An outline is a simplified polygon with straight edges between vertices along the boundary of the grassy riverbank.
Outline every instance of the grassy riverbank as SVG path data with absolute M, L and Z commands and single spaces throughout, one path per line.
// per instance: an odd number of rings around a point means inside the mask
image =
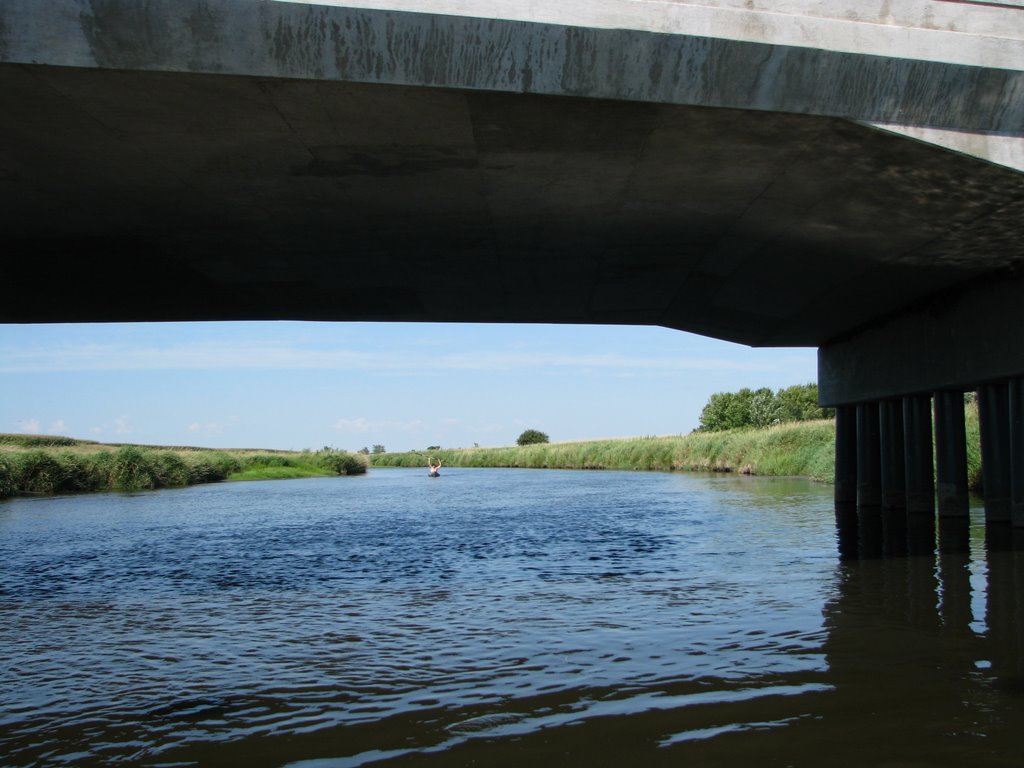
M 748 428 L 713 432 L 698 432 L 677 436 L 614 439 L 493 448 L 480 448 L 431 451 L 431 455 L 441 458 L 447 466 L 470 467 L 497 467 L 731 472 L 767 476 L 803 476 L 830 483 L 834 481 L 834 456 L 835 428 L 832 420 L 787 423 L 763 429 Z M 978 423 L 976 407 L 967 406 L 967 446 L 969 483 L 972 488 L 980 488 L 981 478 Z M 425 467 L 427 454 L 420 452 L 378 454 L 371 456 L 371 467 Z
M 0 497 L 112 490 L 131 491 L 230 480 L 277 479 L 366 473 L 368 462 L 375 467 L 426 467 L 426 452 L 385 453 L 368 456 L 337 451 L 297 452 L 254 450 L 216 450 L 182 447 L 103 444 L 60 437 L 0 434 Z M 834 422 L 826 420 L 787 423 L 764 429 L 740 429 L 675 436 L 614 439 L 492 448 L 443 449 L 430 452 L 448 466 L 732 472 L 768 476 L 803 476 L 830 483 L 834 478 Z M 981 472 L 977 407 L 970 403 L 966 410 L 968 478 L 971 489 L 981 488 Z
M 251 450 L 215 450 L 185 447 L 164 447 L 98 443 L 61 437 L 22 435 L 0 435 L 0 499 L 4 497 L 117 490 L 128 491 L 184 486 L 226 480 L 249 480 L 361 474 L 367 471 L 366 456 L 337 451 L 300 452 Z
M 785 424 L 765 429 L 747 429 L 716 432 L 697 432 L 681 436 L 633 438 L 529 445 L 520 447 L 482 448 L 433 451 L 432 455 L 439 457 L 449 466 L 642 470 L 685 470 L 731 472 L 764 475 L 801 475 L 831 482 L 834 470 L 834 426 L 831 420 Z M 418 452 L 377 454 L 371 457 L 371 466 L 425 466 L 426 454 Z

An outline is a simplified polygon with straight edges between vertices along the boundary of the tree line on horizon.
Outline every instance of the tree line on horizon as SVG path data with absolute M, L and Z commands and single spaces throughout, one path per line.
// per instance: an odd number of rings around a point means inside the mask
M 699 425 L 697 431 L 709 432 L 740 428 L 763 428 L 783 423 L 831 418 L 836 414 L 834 408 L 824 408 L 818 405 L 818 387 L 816 383 L 808 383 L 779 389 L 776 393 L 766 387 L 757 389 L 743 388 L 736 392 L 720 392 L 712 394 L 701 412 Z

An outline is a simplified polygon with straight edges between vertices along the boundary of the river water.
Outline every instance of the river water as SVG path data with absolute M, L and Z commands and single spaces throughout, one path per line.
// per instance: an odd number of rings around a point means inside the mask
M 1015 552 L 987 552 L 976 529 L 969 553 L 840 560 L 829 487 L 798 480 L 674 474 L 447 468 L 438 480 L 419 470 L 373 470 L 363 477 L 211 485 L 131 495 L 104 494 L 0 503 L 0 765 L 276 766 L 328 768 L 368 765 L 653 766 L 1020 766 L 1024 752 L 1024 565 Z

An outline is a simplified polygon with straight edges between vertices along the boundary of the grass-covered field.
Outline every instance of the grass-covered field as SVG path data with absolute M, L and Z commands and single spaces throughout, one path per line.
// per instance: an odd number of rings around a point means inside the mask
M 696 432 L 679 436 L 632 438 L 556 443 L 496 448 L 444 449 L 432 451 L 430 455 L 441 458 L 445 465 L 465 467 L 494 467 L 737 472 L 747 474 L 773 476 L 802 476 L 833 483 L 835 428 L 832 420 L 787 423 L 764 429 L 747 428 L 714 432 Z M 981 478 L 978 422 L 976 407 L 967 406 L 967 444 L 969 484 L 973 488 L 980 488 Z M 422 452 L 376 454 L 370 457 L 372 467 L 426 467 L 427 454 Z
M 317 476 L 365 474 L 368 464 L 364 455 L 336 451 L 300 452 L 282 452 L 255 450 L 214 450 L 184 447 L 167 448 L 133 445 L 111 445 L 60 437 L 47 437 L 31 435 L 0 435 L 0 497 L 117 490 L 128 491 L 184 486 L 226 480 L 278 479 Z

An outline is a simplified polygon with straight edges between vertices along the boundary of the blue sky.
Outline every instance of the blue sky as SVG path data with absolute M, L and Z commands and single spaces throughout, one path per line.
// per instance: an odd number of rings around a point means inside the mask
M 425 448 L 511 445 L 526 428 L 544 430 L 553 441 L 687 433 L 697 425 L 701 408 L 713 392 L 767 386 L 774 389 L 817 379 L 814 349 L 754 349 L 661 328 L 605 326 L 234 322 L 228 323 L 0 325 L 0 432 L 57 434 L 106 442 L 288 449 L 334 447 L 352 450 L 380 444 L 393 451 Z

